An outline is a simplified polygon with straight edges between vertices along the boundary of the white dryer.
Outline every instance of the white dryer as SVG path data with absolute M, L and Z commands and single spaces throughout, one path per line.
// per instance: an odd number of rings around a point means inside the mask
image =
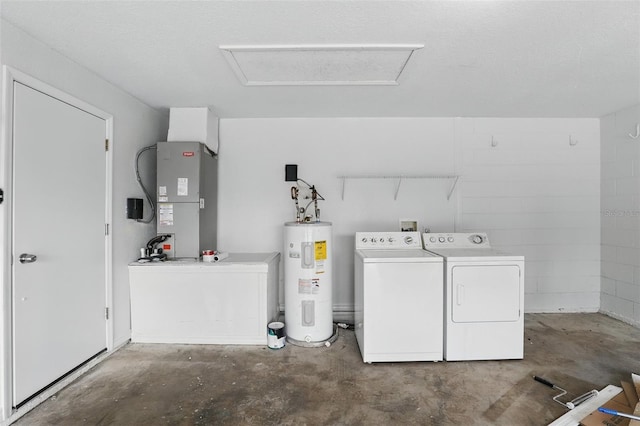
M 444 359 L 448 361 L 472 360 L 523 359 L 524 352 L 524 257 L 506 254 L 492 249 L 485 233 L 424 233 L 423 238 L 424 249 L 444 257 Z
M 437 361 L 442 360 L 443 309 L 442 305 L 443 259 L 422 249 L 420 232 L 357 232 L 355 244 L 355 333 L 362 357 L 364 362 Z

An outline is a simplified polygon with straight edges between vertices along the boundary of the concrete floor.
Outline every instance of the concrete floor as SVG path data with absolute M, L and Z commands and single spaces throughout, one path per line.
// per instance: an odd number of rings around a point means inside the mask
M 525 359 L 517 361 L 446 362 L 366 364 L 362 362 L 353 330 L 341 330 L 338 340 L 329 348 L 303 348 L 290 345 L 278 351 L 258 346 L 175 345 L 129 344 L 15 423 L 19 425 L 162 425 L 258 424 L 263 425 L 341 424 L 504 425 L 545 425 L 567 411 L 551 399 L 557 392 L 533 380 L 533 374 L 542 376 L 570 391 L 569 399 L 590 390 L 629 380 L 631 371 L 640 373 L 640 330 L 601 314 L 527 314 L 525 322 Z

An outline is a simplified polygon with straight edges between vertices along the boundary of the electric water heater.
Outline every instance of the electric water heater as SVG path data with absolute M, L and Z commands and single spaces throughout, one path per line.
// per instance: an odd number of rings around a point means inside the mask
M 333 331 L 332 292 L 332 225 L 328 222 L 287 222 L 284 228 L 284 270 L 285 316 L 287 340 L 294 344 L 298 341 L 302 343 L 321 342 L 331 338 Z

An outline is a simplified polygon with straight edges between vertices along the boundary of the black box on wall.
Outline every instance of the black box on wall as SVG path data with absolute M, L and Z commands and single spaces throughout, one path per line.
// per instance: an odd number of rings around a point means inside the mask
M 127 218 L 132 219 L 139 220 L 143 218 L 143 200 L 139 198 L 127 198 Z
M 294 181 L 294 182 L 298 180 L 297 175 L 297 165 L 293 164 L 288 164 L 286 165 L 285 166 L 285 181 L 289 182 L 290 181 Z

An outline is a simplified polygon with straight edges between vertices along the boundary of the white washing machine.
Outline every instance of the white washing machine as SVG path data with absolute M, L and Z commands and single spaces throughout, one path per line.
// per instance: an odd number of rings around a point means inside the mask
M 364 362 L 438 361 L 443 359 L 443 303 L 443 258 L 422 250 L 420 232 L 357 232 L 355 244 L 355 333 L 362 357 Z
M 523 359 L 524 348 L 524 257 L 506 254 L 492 249 L 486 233 L 424 233 L 423 238 L 424 249 L 444 257 L 444 359 L 448 361 L 472 360 Z

